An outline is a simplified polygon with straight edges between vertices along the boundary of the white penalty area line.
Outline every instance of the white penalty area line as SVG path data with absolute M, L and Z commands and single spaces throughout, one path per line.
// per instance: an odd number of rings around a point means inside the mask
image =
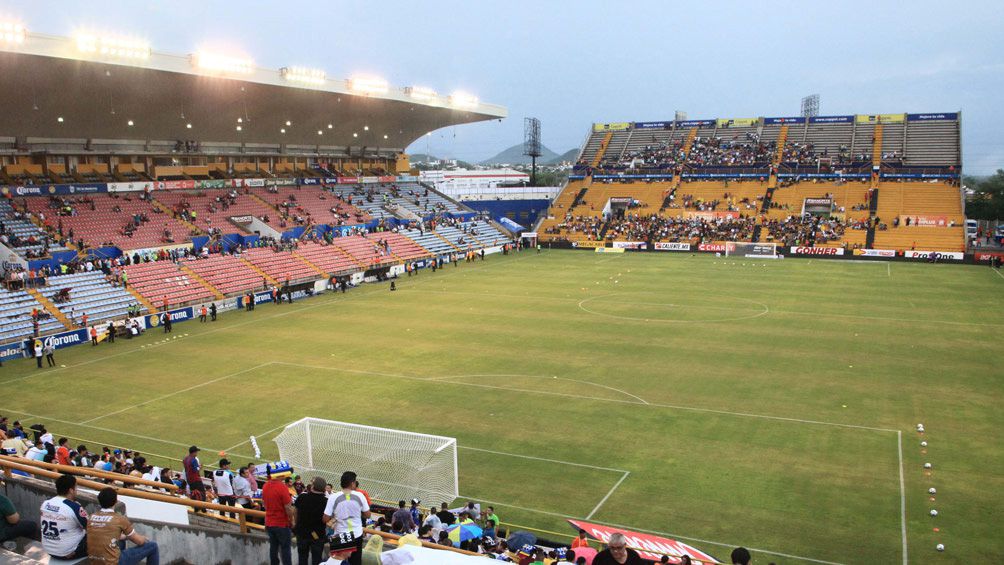
M 513 453 L 503 452 L 492 450 L 472 447 L 458 444 L 457 448 L 467 450 L 512 457 L 566 465 L 587 468 L 596 470 L 620 473 L 625 474 L 630 472 L 622 469 L 610 468 L 586 464 L 552 459 Z
M 902 431 L 898 431 L 897 436 L 899 467 L 899 477 L 901 504 L 901 529 L 902 545 L 903 565 L 908 565 L 908 560 L 907 526 L 906 519 L 906 502 L 903 455 L 902 440 Z
M 1004 275 L 1002 275 L 999 269 L 992 269 L 997 275 L 1003 279 L 1004 279 Z
M 615 491 L 631 473 L 626 470 L 620 478 L 585 518 L 587 520 L 591 519 L 600 509 Z

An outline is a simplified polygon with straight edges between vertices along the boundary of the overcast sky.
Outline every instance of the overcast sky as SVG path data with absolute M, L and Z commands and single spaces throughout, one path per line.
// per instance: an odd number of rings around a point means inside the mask
M 271 1 L 60 0 L 0 1 L 0 16 L 19 18 L 32 31 L 69 36 L 78 28 L 108 31 L 127 30 L 148 40 L 156 51 L 190 53 L 197 47 L 221 47 L 245 52 L 263 67 L 302 65 L 324 68 L 332 78 L 374 73 L 395 85 L 427 85 L 444 94 L 460 88 L 509 109 L 508 120 L 443 129 L 411 146 L 410 151 L 471 160 L 483 159 L 521 140 L 524 116 L 541 118 L 544 144 L 559 153 L 581 145 L 592 122 L 670 120 L 677 109 L 693 118 L 797 115 L 802 95 L 820 93 L 822 114 L 963 111 L 964 166 L 967 173 L 984 174 L 1004 166 L 1004 135 L 992 133 L 1004 128 L 1004 3 L 999 0 L 950 2 L 751 2 L 597 1 L 383 0 Z

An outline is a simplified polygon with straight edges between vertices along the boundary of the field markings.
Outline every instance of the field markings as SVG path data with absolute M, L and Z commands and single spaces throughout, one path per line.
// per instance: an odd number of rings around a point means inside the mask
M 901 531 L 902 543 L 903 565 L 907 565 L 908 561 L 907 526 L 906 521 L 906 502 L 903 458 L 902 439 L 902 432 L 900 429 L 897 433 L 898 454 L 899 462 L 899 477 L 901 504 Z
M 625 471 L 621 477 L 591 511 L 585 518 L 586 520 L 590 520 L 600 509 L 620 485 L 627 479 L 631 472 Z
M 586 303 L 603 298 L 620 295 L 616 294 L 608 294 L 585 298 L 578 302 L 577 307 L 584 312 L 595 315 L 629 321 L 676 323 L 710 323 L 740 321 L 758 318 L 770 313 L 769 307 L 765 304 L 746 299 L 736 298 L 740 300 L 746 300 L 761 307 L 760 311 L 747 316 L 707 319 L 681 320 L 658 318 L 647 318 L 624 316 L 594 311 L 584 307 Z M 691 306 L 666 303 L 631 303 L 625 302 L 617 304 L 641 304 L 653 306 L 665 306 L 683 308 L 727 310 L 732 311 L 737 310 L 726 307 L 706 306 Z
M 1002 275 L 999 269 L 992 269 L 997 275 L 1003 279 L 1004 279 L 1004 275 Z
M 271 365 L 272 362 L 264 363 L 248 368 L 185 388 L 180 390 L 134 404 L 118 410 L 100 415 L 90 419 L 80 422 L 80 424 L 88 424 L 95 421 L 122 413 L 132 409 L 150 404 L 205 386 L 259 369 Z
M 461 445 L 458 444 L 458 448 L 474 451 L 506 456 L 566 465 L 619 473 L 628 473 L 630 472 L 622 469 L 611 468 L 581 463 L 571 462 L 540 457 L 492 450 Z
M 423 380 L 432 381 L 444 381 L 453 379 L 470 378 L 495 377 L 512 377 L 561 380 L 593 386 L 619 393 L 637 400 L 643 404 L 649 404 L 649 402 L 638 396 L 623 390 L 590 381 L 574 379 L 553 375 L 549 377 L 545 376 L 518 374 L 473 374 L 469 375 L 458 375 L 444 376 L 424 378 Z

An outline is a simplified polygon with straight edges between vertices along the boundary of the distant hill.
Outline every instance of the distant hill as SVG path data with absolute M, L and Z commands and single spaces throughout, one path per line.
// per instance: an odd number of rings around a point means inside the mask
M 409 154 L 409 162 L 414 163 L 423 163 L 433 161 L 441 161 L 438 157 L 426 154 L 418 153 L 414 154 Z
M 543 163 L 543 164 L 548 165 L 554 165 L 559 164 L 563 162 L 574 162 L 578 155 L 579 150 L 577 148 L 573 148 L 563 154 Z
M 529 156 L 523 155 L 523 144 L 519 143 L 508 148 L 494 156 L 478 163 L 482 165 L 503 164 L 530 164 L 531 160 Z M 542 155 L 538 159 L 538 164 L 546 163 L 560 156 L 545 146 L 541 146 L 541 151 Z

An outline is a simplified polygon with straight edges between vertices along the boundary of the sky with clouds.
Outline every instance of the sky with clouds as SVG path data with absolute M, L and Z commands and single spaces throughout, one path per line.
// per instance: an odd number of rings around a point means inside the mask
M 541 118 L 544 144 L 560 153 L 582 144 L 592 122 L 670 120 L 678 109 L 695 118 L 797 115 L 802 95 L 820 93 L 822 114 L 962 111 L 964 170 L 984 175 L 1004 166 L 1004 106 L 1004 1 L 931 2 L 739 2 L 488 0 L 363 1 L 359 0 L 212 1 L 166 0 L 35 0 L 31 2 L 0 1 L 0 17 L 20 18 L 31 31 L 70 36 L 77 29 L 129 31 L 148 40 L 156 51 L 189 53 L 202 46 L 245 52 L 264 68 L 300 65 L 324 68 L 331 77 L 347 77 L 364 73 L 384 77 L 393 85 L 426 85 L 445 93 L 460 89 L 509 108 L 509 119 L 440 130 L 412 145 L 410 151 L 471 160 L 484 159 L 522 139 L 523 117 Z

